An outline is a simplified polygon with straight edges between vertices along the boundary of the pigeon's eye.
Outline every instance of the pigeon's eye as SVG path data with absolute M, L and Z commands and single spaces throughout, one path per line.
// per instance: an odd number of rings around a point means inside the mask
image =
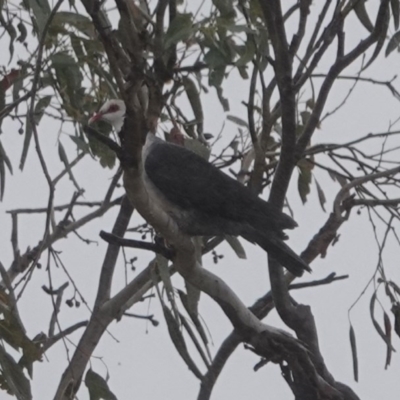
M 119 106 L 115 104 L 114 104 L 110 106 L 107 112 L 109 113 L 113 113 L 119 111 Z

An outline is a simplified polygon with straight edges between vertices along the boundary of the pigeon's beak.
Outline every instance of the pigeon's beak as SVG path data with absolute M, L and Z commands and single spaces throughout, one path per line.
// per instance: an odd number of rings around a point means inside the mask
M 101 119 L 102 119 L 103 115 L 104 114 L 99 113 L 95 113 L 89 120 L 88 123 L 89 125 Z

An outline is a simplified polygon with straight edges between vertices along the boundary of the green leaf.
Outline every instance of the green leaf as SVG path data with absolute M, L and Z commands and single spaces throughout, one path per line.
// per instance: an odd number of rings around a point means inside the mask
M 14 42 L 17 36 L 17 32 L 12 23 L 10 20 L 6 21 L 2 16 L 0 10 L 0 24 L 8 34 L 10 38 L 9 49 L 10 56 L 9 63 L 12 60 L 14 52 Z
M 187 40 L 194 31 L 193 19 L 193 15 L 191 13 L 183 14 L 178 13 L 173 20 L 169 26 L 165 35 L 164 40 L 164 45 L 166 50 L 173 45 L 178 43 L 178 42 Z
M 312 177 L 311 168 L 312 170 L 312 164 L 307 161 L 308 160 L 302 159 L 298 164 L 299 170 L 298 185 L 298 189 L 300 197 L 304 205 L 307 201 L 307 197 L 310 192 L 310 188 Z
M 60 52 L 51 56 L 51 65 L 55 70 L 58 83 L 58 89 L 63 101 L 64 109 L 68 115 L 73 118 L 77 118 L 80 112 L 84 90 L 81 86 L 83 77 L 78 64 L 74 58 L 66 52 Z
M 51 101 L 52 97 L 52 95 L 48 95 L 43 97 L 36 103 L 34 111 L 34 120 L 37 126 L 39 124 L 42 117 L 46 108 L 48 107 Z
M 376 320 L 374 316 L 374 308 L 377 295 L 377 292 L 375 291 L 372 296 L 370 302 L 370 316 L 373 324 L 376 330 L 380 337 L 381 337 L 388 347 L 390 347 L 392 351 L 395 351 L 391 343 L 391 341 L 385 334 L 383 330 Z
M 248 123 L 244 120 L 236 116 L 232 115 L 227 115 L 227 119 L 231 121 L 240 126 L 244 127 L 248 129 L 249 128 Z
M 203 133 L 203 121 L 204 119 L 202 105 L 199 92 L 194 82 L 188 77 L 186 76 L 182 78 L 184 87 L 195 117 L 197 124 L 197 128 L 199 133 Z
M 90 150 L 88 143 L 85 141 L 83 137 L 69 135 L 70 139 L 76 144 L 77 148 L 85 153 L 88 153 Z
M 186 311 L 189 315 L 197 330 L 205 346 L 208 353 L 209 353 L 208 348 L 208 340 L 207 335 L 197 312 L 195 313 L 192 312 L 191 309 L 188 299 L 188 295 L 182 291 L 178 289 L 178 293 L 180 297 L 182 303 Z
M 6 165 L 12 175 L 13 172 L 11 163 L 2 145 L 1 140 L 0 143 L 0 202 L 3 198 L 5 187 L 5 165 Z
M 79 37 L 73 33 L 70 34 L 71 45 L 78 60 L 80 60 L 84 58 L 85 54 L 83 46 L 81 41 Z
M 89 369 L 86 374 L 85 379 L 85 384 L 89 390 L 90 400 L 117 400 L 117 397 L 113 394 L 109 388 L 107 381 L 98 374 L 91 369 Z
M 223 96 L 223 91 L 221 87 L 220 86 L 215 88 L 217 92 L 218 98 L 222 106 L 224 111 L 227 112 L 230 110 L 229 102 L 228 99 Z
M 21 156 L 19 168 L 23 170 L 26 160 L 30 143 L 32 136 L 33 131 L 30 119 L 31 118 L 27 117 L 25 127 L 25 134 L 22 154 Z M 35 125 L 38 125 L 43 115 L 45 109 L 50 103 L 52 95 L 48 95 L 50 96 L 45 96 L 39 100 L 36 104 L 34 111 L 34 119 Z
M 30 118 L 26 118 L 25 131 L 24 141 L 23 148 L 21 156 L 20 163 L 19 167 L 21 171 L 23 170 L 26 160 L 32 135 L 33 132 L 32 127 L 30 120 Z
M 106 146 L 97 140 L 90 137 L 88 137 L 89 146 L 91 151 L 93 155 L 99 158 L 100 164 L 103 168 L 107 168 L 112 169 L 114 166 L 116 161 L 116 157 L 115 153 Z
M 374 28 L 374 26 L 371 21 L 368 15 L 365 4 L 367 0 L 357 0 L 355 6 L 354 5 L 354 10 L 359 20 L 366 29 L 370 32 L 372 32 Z
M 350 325 L 350 332 L 349 332 L 352 355 L 353 363 L 353 368 L 354 378 L 357 383 L 358 381 L 358 359 L 357 352 L 356 339 L 355 332 L 352 325 Z
M 190 356 L 184 338 L 180 329 L 179 323 L 174 317 L 170 310 L 163 303 L 163 311 L 166 322 L 171 339 L 176 349 L 190 370 L 197 376 L 202 376 L 196 365 Z
M 235 63 L 237 67 L 240 67 L 245 65 L 252 61 L 255 55 L 256 51 L 256 49 L 254 41 L 252 35 L 248 35 L 248 38 L 246 44 L 242 53 L 240 57 Z
M 6 97 L 5 91 L 2 85 L 0 85 L 0 113 L 3 109 L 4 110 L 6 104 L 5 95 Z M 2 133 L 1 129 L 1 125 L 4 118 L 0 118 L 0 134 Z
M 326 198 L 324 193 L 320 185 L 317 180 L 318 179 L 315 179 L 317 190 L 319 202 L 323 211 L 326 212 L 325 208 Z
M 1 344 L 0 347 L 0 383 L 3 385 L 5 383 L 9 391 L 19 400 L 31 400 L 32 398 L 31 390 L 29 381 L 24 374 L 22 369 L 16 362 L 5 350 Z
M 213 3 L 220 13 L 222 17 L 229 18 L 233 18 L 237 15 L 236 14 L 233 3 L 231 0 L 212 0 Z
M 27 37 L 27 29 L 25 25 L 22 21 L 20 21 L 17 26 L 18 30 L 20 34 L 18 38 L 16 40 L 21 43 L 25 42 L 25 41 Z
M 47 0 L 28 0 L 29 6 L 32 11 L 34 16 L 36 20 L 36 24 L 39 34 L 41 35 L 45 26 L 47 21 L 50 14 L 50 8 L 49 4 Z
M 386 40 L 386 38 L 389 26 L 390 16 L 390 11 L 387 3 L 387 6 L 385 10 L 384 20 L 382 24 L 382 28 L 373 53 L 371 57 L 364 67 L 363 66 L 363 70 L 367 69 L 370 66 L 380 53 Z
M 87 17 L 83 15 L 76 13 L 64 11 L 61 11 L 56 13 L 54 17 L 52 22 L 52 26 L 60 26 L 69 25 L 75 28 L 86 36 L 90 38 L 95 38 L 95 32 L 93 24 L 91 20 Z
M 72 172 L 68 158 L 65 150 L 60 140 L 59 142 L 58 151 L 60 159 L 63 163 L 66 169 L 70 179 L 74 184 L 78 191 L 80 191 L 81 190 Z
M 387 58 L 389 54 L 397 48 L 398 50 L 400 47 L 400 31 L 395 32 L 393 35 L 390 39 L 387 45 L 385 53 L 385 55 Z
M 393 18 L 394 26 L 396 30 L 399 28 L 400 18 L 400 1 L 398 0 L 391 0 L 390 3 L 391 3 L 391 7 Z
M 222 50 L 216 47 L 212 47 L 205 55 L 204 58 L 204 62 L 212 69 L 221 68 L 225 68 L 226 66 L 230 61 L 227 56 Z
M 229 235 L 224 235 L 224 237 L 227 242 L 235 252 L 239 259 L 246 259 L 246 253 L 240 241 L 237 237 Z
M 171 279 L 170 272 L 168 266 L 168 260 L 164 257 L 158 254 L 156 255 L 157 269 L 157 270 L 163 283 L 167 293 L 167 296 L 171 303 L 174 303 L 173 299 L 174 295 L 174 290 L 173 285 Z

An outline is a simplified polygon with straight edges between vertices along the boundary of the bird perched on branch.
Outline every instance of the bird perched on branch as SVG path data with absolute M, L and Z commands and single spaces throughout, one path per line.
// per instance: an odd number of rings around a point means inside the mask
M 311 271 L 307 263 L 300 258 L 284 241 L 287 237 L 282 230 L 295 228 L 298 224 L 290 217 L 257 196 L 249 189 L 227 175 L 198 155 L 180 146 L 163 141 L 148 133 L 142 154 L 146 185 L 150 194 L 157 197 L 158 203 L 173 218 L 183 233 L 192 236 L 212 236 L 227 235 L 240 236 L 252 243 L 256 243 L 296 276 L 301 276 L 304 270 Z M 89 123 L 100 120 L 110 123 L 118 133 L 122 129 L 126 110 L 124 102 L 120 100 L 108 100 L 89 121 Z

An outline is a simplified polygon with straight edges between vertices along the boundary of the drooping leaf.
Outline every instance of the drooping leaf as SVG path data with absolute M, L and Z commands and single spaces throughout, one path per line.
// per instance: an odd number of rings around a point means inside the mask
M 79 191 L 81 190 L 74 176 L 65 150 L 60 140 L 59 142 L 58 151 L 60 159 L 63 163 L 65 167 L 70 179 L 73 183 L 74 185 L 77 189 Z
M 31 120 L 28 115 L 26 119 L 25 130 L 25 135 L 24 139 L 23 150 L 21 156 L 19 168 L 23 170 L 26 160 L 31 140 L 33 132 L 32 123 L 31 125 Z M 33 118 L 36 126 L 39 124 L 42 117 L 45 109 L 50 103 L 52 96 L 45 96 L 37 102 L 35 106 Z
M 398 0 L 390 0 L 391 7 L 393 19 L 394 26 L 396 30 L 399 28 L 400 18 L 400 1 Z
M 222 106 L 224 111 L 227 112 L 230 110 L 229 102 L 227 98 L 223 96 L 223 91 L 221 86 L 217 86 L 219 87 L 216 87 L 216 90 L 218 98 Z
M 174 317 L 170 310 L 163 304 L 163 310 L 164 316 L 166 321 L 169 334 L 174 345 L 179 354 L 184 361 L 188 367 L 197 377 L 203 376 L 190 356 L 184 338 L 180 329 L 179 323 Z
M 400 48 L 400 31 L 397 31 L 390 39 L 388 43 L 386 48 L 385 55 L 386 57 L 395 50 L 395 49 Z
M 318 197 L 320 205 L 324 212 L 326 212 L 325 208 L 326 198 L 324 192 L 321 187 L 319 183 L 316 178 L 314 178 L 316 183 Z
M 225 112 L 229 111 L 229 102 L 223 95 L 222 83 L 225 76 L 225 71 L 226 67 L 224 66 L 222 67 L 215 68 L 210 70 L 209 75 L 209 84 L 210 86 L 214 86 L 216 89 L 218 98 Z
M 379 335 L 384 341 L 389 348 L 390 346 L 391 351 L 395 351 L 395 350 L 392 345 L 391 342 L 385 334 L 381 327 L 376 320 L 374 314 L 374 307 L 376 299 L 376 292 L 374 292 L 371 298 L 370 303 L 370 314 L 372 322 L 376 330 Z
M 208 340 L 207 335 L 204 329 L 200 319 L 198 313 L 193 313 L 190 308 L 187 296 L 188 295 L 181 290 L 177 290 L 182 303 L 186 311 L 189 315 L 196 328 L 208 352 Z
M 227 242 L 235 252 L 239 259 L 246 259 L 246 253 L 239 239 L 235 236 L 228 235 L 224 235 L 225 239 Z
M 354 379 L 357 383 L 358 381 L 358 359 L 356 341 L 355 333 L 352 325 L 350 325 L 350 333 L 349 331 L 351 349 L 352 355 L 353 365 L 353 369 Z
M 112 392 L 109 388 L 107 381 L 100 375 L 95 372 L 91 369 L 89 369 L 86 374 L 85 379 L 85 384 L 89 390 L 90 400 L 117 400 L 117 398 Z
M 367 0 L 358 0 L 360 1 L 356 1 L 356 3 L 354 7 L 354 10 L 359 20 L 366 29 L 370 32 L 372 32 L 374 28 L 374 26 L 371 21 L 368 15 L 365 4 Z
M 239 117 L 232 115 L 227 115 L 227 119 L 233 122 L 238 125 L 246 128 L 249 129 L 249 126 L 247 122 Z
M 393 304 L 393 305 L 391 310 L 394 315 L 395 321 L 394 325 L 394 329 L 397 335 L 400 337 L 400 304 L 398 303 Z
M 86 153 L 88 153 L 90 150 L 88 143 L 85 141 L 83 137 L 69 135 L 70 139 L 75 143 L 78 149 Z
M 164 257 L 158 254 L 156 256 L 157 266 L 157 270 L 160 276 L 166 290 L 167 296 L 171 304 L 174 304 L 174 290 L 173 285 L 171 279 L 170 272 L 168 266 L 168 260 Z
M 32 11 L 36 21 L 36 26 L 38 30 L 38 33 L 41 35 L 48 19 L 50 12 L 50 7 L 48 1 L 49 0 L 28 0 L 29 6 Z
M 51 101 L 52 97 L 53 96 L 49 95 L 43 97 L 36 103 L 34 111 L 34 120 L 37 126 L 39 124 L 42 117 L 46 108 L 48 107 Z
M 71 43 L 71 47 L 73 48 L 75 55 L 76 56 L 78 60 L 80 60 L 84 58 L 85 54 L 82 42 L 80 38 L 76 35 L 73 33 L 71 33 L 70 36 Z
M 382 29 L 379 36 L 378 40 L 373 53 L 371 57 L 363 68 L 363 70 L 367 69 L 373 62 L 378 56 L 380 53 L 386 40 L 387 33 L 389 28 L 390 14 L 389 6 L 387 2 L 382 4 L 386 4 L 385 14 L 385 18 L 382 25 Z
M 20 92 L 23 88 L 24 80 L 26 77 L 26 67 L 24 67 L 21 72 L 18 78 L 14 81 L 13 86 L 13 93 L 12 91 L 13 100 L 14 102 L 18 100 L 20 96 L 19 95 Z
M 51 56 L 51 64 L 56 73 L 59 92 L 63 100 L 64 109 L 70 117 L 78 120 L 83 98 L 84 90 L 81 86 L 83 77 L 78 64 L 73 57 L 66 52 L 60 52 Z
M 312 165 L 308 160 L 304 159 L 299 161 L 298 166 L 299 170 L 298 183 L 298 191 L 301 199 L 304 205 L 307 201 L 307 197 L 310 192 L 310 188 L 312 179 L 312 173 L 311 171 L 313 166 Z
M 230 0 L 211 0 L 214 5 L 218 10 L 219 11 L 221 16 L 225 18 L 234 18 L 236 15 L 235 9 L 232 1 Z
M 25 42 L 25 41 L 27 37 L 27 33 L 28 35 L 27 29 L 25 25 L 22 21 L 20 21 L 17 26 L 18 30 L 20 34 L 16 40 L 21 43 Z
M 219 68 L 223 68 L 224 71 L 226 66 L 230 61 L 230 60 L 228 56 L 222 49 L 216 47 L 212 47 L 205 55 L 204 58 L 204 62 L 209 66 L 211 70 L 214 70 Z
M 12 175 L 13 172 L 11 163 L 2 145 L 1 140 L 0 143 L 0 202 L 3 198 L 5 187 L 5 165 L 6 165 Z
M 26 119 L 25 127 L 25 131 L 23 148 L 20 161 L 19 167 L 21 171 L 23 170 L 26 160 L 33 132 L 32 127 L 30 120 L 30 117 Z
M 0 381 L 3 387 L 4 383 L 5 383 L 8 390 L 10 392 L 19 400 L 31 400 L 32 398 L 31 390 L 29 381 L 24 374 L 22 369 L 11 356 L 5 350 L 0 343 Z
M 392 354 L 391 342 L 392 342 L 391 336 L 392 328 L 390 319 L 386 312 L 384 312 L 384 319 L 385 335 L 389 344 L 387 346 L 387 352 L 386 356 L 385 369 L 390 365 Z
M 347 182 L 346 178 L 339 174 L 335 172 L 330 170 L 331 171 L 328 171 L 329 176 L 330 176 L 333 181 L 337 181 L 341 186 L 341 187 L 345 186 L 348 182 Z
M 83 15 L 76 13 L 65 11 L 60 11 L 55 14 L 52 22 L 52 26 L 61 26 L 70 25 L 86 36 L 90 38 L 95 38 L 95 32 L 93 24 L 91 20 L 87 17 Z
M 186 76 L 182 79 L 184 87 L 195 117 L 197 124 L 197 129 L 200 134 L 203 132 L 203 121 L 204 119 L 202 105 L 199 92 L 194 82 L 188 77 Z
M 246 65 L 251 61 L 252 61 L 256 53 L 256 48 L 255 43 L 253 37 L 253 35 L 249 34 L 248 33 L 246 43 L 244 47 L 244 51 L 240 54 L 240 57 L 235 63 L 237 67 L 242 67 Z
M 9 55 L 10 53 L 9 63 L 12 60 L 14 52 L 14 42 L 17 36 L 17 34 L 16 30 L 13 25 L 12 21 L 6 21 L 0 11 L 0 26 L 2 26 L 7 33 L 10 38 L 9 47 Z
M 173 20 L 169 26 L 165 35 L 164 40 L 164 45 L 166 50 L 173 45 L 177 44 L 178 42 L 187 40 L 190 37 L 194 30 L 193 21 L 193 15 L 190 13 L 178 13 Z

